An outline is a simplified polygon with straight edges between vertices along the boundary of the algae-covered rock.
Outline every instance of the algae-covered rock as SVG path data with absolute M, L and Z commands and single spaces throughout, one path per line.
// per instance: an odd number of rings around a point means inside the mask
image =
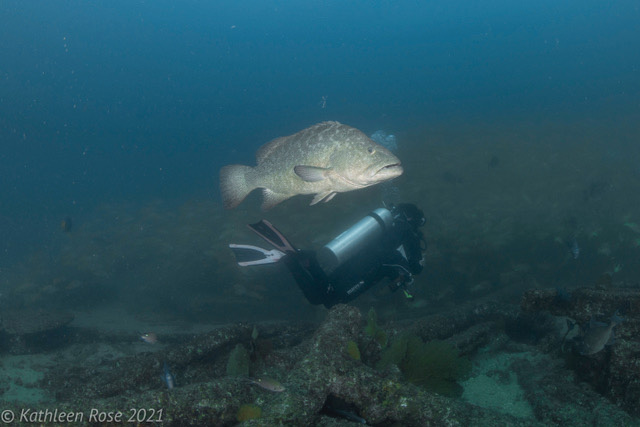
M 96 369 L 94 365 L 81 369 L 76 368 L 64 370 L 56 365 L 42 382 L 54 392 L 71 386 L 73 393 L 55 394 L 58 411 L 78 411 L 89 413 L 93 407 L 106 411 L 119 407 L 142 408 L 164 408 L 162 422 L 166 425 L 235 425 L 241 418 L 250 425 L 322 425 L 327 418 L 321 411 L 331 396 L 345 404 L 348 409 L 371 425 L 423 425 L 534 426 L 535 422 L 518 420 L 513 417 L 434 394 L 409 382 L 398 380 L 399 374 L 378 371 L 363 363 L 356 363 L 346 352 L 349 341 L 357 342 L 362 331 L 360 313 L 357 308 L 339 304 L 328 311 L 326 319 L 310 337 L 306 331 L 293 341 L 292 332 L 300 329 L 281 326 L 271 330 L 268 323 L 261 326 L 261 336 L 271 337 L 276 346 L 269 357 L 254 361 L 250 368 L 257 372 L 276 372 L 287 388 L 279 393 L 270 393 L 253 386 L 243 378 L 226 375 L 226 367 L 230 360 L 238 361 L 237 356 L 246 353 L 236 344 L 250 342 L 251 328 L 247 325 L 235 325 L 221 328 L 194 338 L 186 343 L 153 353 L 146 352 L 114 360 L 108 370 Z M 163 361 L 170 363 L 182 380 L 179 386 L 168 393 L 159 379 Z M 260 408 L 260 418 L 248 418 L 257 414 L 257 409 L 252 407 L 240 408 L 250 404 Z M 7 402 L 7 408 L 19 412 L 20 407 Z M 47 409 L 34 404 L 34 410 Z M 234 356 L 224 351 L 231 348 Z
M 604 289 L 590 287 L 574 288 L 567 297 L 559 298 L 558 289 L 530 289 L 524 293 L 521 303 L 523 312 L 535 314 L 544 311 L 556 316 L 566 316 L 580 325 L 588 325 L 592 319 L 606 321 L 608 317 L 617 312 L 625 320 L 615 328 L 615 342 L 596 354 L 582 355 L 575 350 L 568 356 L 570 365 L 580 380 L 590 384 L 598 391 L 635 416 L 640 416 L 640 364 L 638 357 L 640 350 L 640 289 L 636 287 Z

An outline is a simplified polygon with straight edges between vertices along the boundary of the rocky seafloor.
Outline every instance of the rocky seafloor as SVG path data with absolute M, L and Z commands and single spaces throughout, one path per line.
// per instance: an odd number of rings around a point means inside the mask
M 12 410 L 18 423 L 60 421 L 60 412 L 81 414 L 84 424 L 105 424 L 120 411 L 125 420 L 173 425 L 339 425 L 357 422 L 378 425 L 436 426 L 639 425 L 640 373 L 639 355 L 640 295 L 639 289 L 578 289 L 566 296 L 553 289 L 532 289 L 525 294 L 520 307 L 487 302 L 468 304 L 448 313 L 413 319 L 376 323 L 375 312 L 363 313 L 353 306 L 334 306 L 320 324 L 276 322 L 219 326 L 207 332 L 164 334 L 158 344 L 131 343 L 132 337 L 93 332 L 56 320 L 50 330 L 21 329 L 27 334 L 49 334 L 59 340 L 57 349 L 51 342 L 43 349 L 27 336 L 15 339 L 20 330 L 15 314 L 3 334 L 4 364 L 3 410 Z M 616 327 L 617 341 L 594 355 L 583 356 L 576 352 L 563 327 L 568 317 L 580 323 L 594 316 L 609 315 L 617 310 L 626 320 Z M 169 390 L 161 378 L 165 364 L 174 376 L 176 386 Z M 266 387 L 255 384 L 269 381 L 284 388 Z M 12 393 L 19 384 L 25 393 Z M 23 357 L 19 364 L 9 358 Z

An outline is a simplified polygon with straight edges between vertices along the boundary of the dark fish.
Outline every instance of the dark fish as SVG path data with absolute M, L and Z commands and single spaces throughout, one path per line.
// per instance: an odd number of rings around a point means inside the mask
M 554 299 L 554 301 L 557 305 L 561 306 L 565 306 L 571 303 L 572 297 L 570 291 L 569 291 L 565 288 L 556 287 L 556 295 Z
M 363 418 L 359 416 L 353 411 L 341 409 L 325 407 L 326 412 L 333 415 L 337 417 L 343 418 L 356 423 L 367 424 L 367 421 Z
M 262 377 L 260 378 L 255 378 L 249 379 L 250 382 L 264 389 L 274 392 L 282 392 L 287 389 L 278 381 L 272 378 L 268 377 Z
M 169 390 L 171 390 L 176 387 L 176 383 L 175 378 L 171 372 L 170 371 L 168 366 L 166 362 L 165 361 L 164 366 L 162 378 L 166 385 Z
M 578 244 L 576 237 L 572 237 L 572 238 L 567 244 L 569 248 L 569 250 L 571 254 L 574 259 L 578 259 L 581 250 L 579 245 Z
M 565 345 L 567 338 L 568 335 L 572 332 L 576 325 L 576 323 L 575 323 L 568 318 L 566 320 L 566 327 L 567 329 L 563 337 L 561 347 L 562 352 L 566 351 L 565 350 Z
M 605 346 L 613 344 L 614 338 L 614 327 L 624 320 L 614 313 L 609 324 L 595 321 L 592 319 L 586 328 L 583 336 L 578 343 L 578 350 L 581 355 L 591 355 L 597 353 L 602 350 Z
M 256 153 L 257 166 L 229 165 L 222 168 L 220 172 L 220 186 L 224 207 L 230 209 L 240 204 L 250 192 L 258 188 L 263 188 L 263 198 L 262 209 L 267 210 L 295 195 L 314 194 L 311 205 L 321 202 L 328 202 L 338 193 L 360 189 L 392 179 L 402 174 L 403 170 L 399 159 L 387 149 L 373 141 L 358 129 L 336 122 L 322 122 L 289 136 L 278 138 L 262 146 Z
M 586 202 L 599 200 L 612 188 L 611 184 L 605 181 L 592 181 L 589 185 L 583 192 L 583 200 Z
M 366 420 L 358 415 L 358 409 L 353 405 L 343 400 L 332 395 L 329 395 L 326 400 L 321 412 L 332 417 L 345 419 L 356 423 L 367 424 Z

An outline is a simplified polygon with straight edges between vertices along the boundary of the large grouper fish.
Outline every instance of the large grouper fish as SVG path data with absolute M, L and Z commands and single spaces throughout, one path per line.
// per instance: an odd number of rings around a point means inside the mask
M 220 185 L 224 207 L 230 209 L 240 204 L 250 192 L 257 188 L 263 188 L 263 198 L 262 209 L 267 210 L 295 195 L 314 194 L 311 205 L 321 202 L 329 202 L 337 193 L 352 191 L 386 181 L 401 175 L 403 171 L 400 160 L 387 149 L 373 141 L 358 129 L 336 122 L 322 122 L 288 136 L 277 138 L 262 146 L 256 153 L 257 167 L 241 165 L 227 165 L 220 170 Z

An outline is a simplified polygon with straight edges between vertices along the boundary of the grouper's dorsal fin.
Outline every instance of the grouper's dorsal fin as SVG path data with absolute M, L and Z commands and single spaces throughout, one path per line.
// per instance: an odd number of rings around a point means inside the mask
M 280 146 L 286 142 L 288 137 L 279 137 L 274 139 L 260 147 L 256 153 L 256 157 L 257 165 L 261 163 L 267 158 Z

